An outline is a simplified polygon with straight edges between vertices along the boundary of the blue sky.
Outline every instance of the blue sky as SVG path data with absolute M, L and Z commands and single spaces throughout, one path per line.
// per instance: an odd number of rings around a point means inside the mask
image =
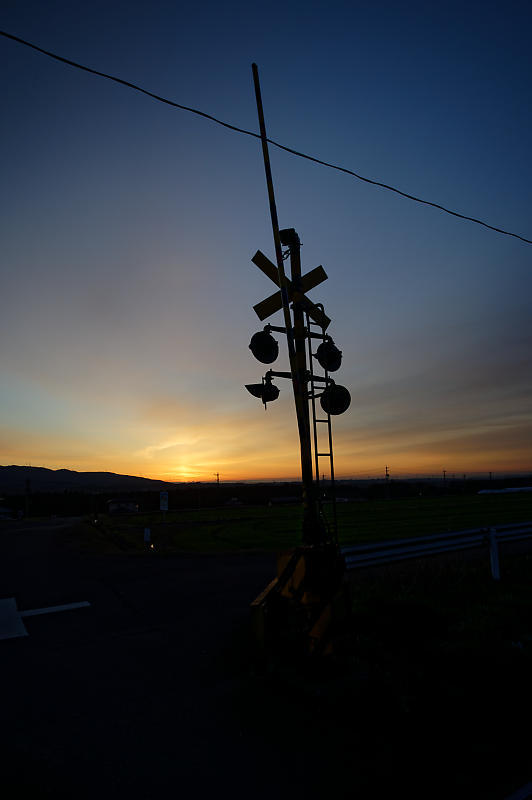
M 2 38 L 0 48 L 3 95 L 2 156 L 1 371 L 0 462 L 80 469 L 102 469 L 175 479 L 288 477 L 298 474 L 298 448 L 289 386 L 267 412 L 242 389 L 263 374 L 247 347 L 252 333 L 261 327 L 251 307 L 273 289 L 250 260 L 257 248 L 274 257 L 259 141 L 154 101 L 127 88 L 81 72 Z M 250 64 L 259 64 L 268 133 L 274 140 L 531 239 L 531 11 L 528 3 L 269 3 L 205 3 L 200 6 L 161 2 L 17 2 L 3 2 L 2 29 L 44 48 L 250 130 L 258 130 Z M 333 320 L 330 331 L 345 357 L 338 380 L 350 388 L 353 405 L 334 422 L 337 471 L 342 477 L 383 473 L 385 463 L 397 474 L 531 469 L 532 246 L 413 202 L 272 148 L 271 157 L 281 227 L 295 227 L 301 238 L 304 271 L 322 263 L 330 279 L 311 293 Z

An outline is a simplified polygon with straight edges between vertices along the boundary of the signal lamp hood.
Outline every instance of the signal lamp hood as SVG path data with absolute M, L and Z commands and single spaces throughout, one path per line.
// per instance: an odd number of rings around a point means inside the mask
M 349 408 L 351 400 L 350 393 L 345 387 L 335 384 L 329 384 L 320 396 L 320 403 L 323 409 L 327 414 L 334 415 L 339 415 L 343 413 Z
M 320 344 L 316 352 L 316 357 L 321 367 L 328 372 L 336 371 L 340 368 L 342 360 L 342 352 L 337 348 L 332 339 L 328 339 Z
M 265 383 L 245 385 L 245 388 L 255 397 L 259 398 L 266 405 L 267 402 L 271 402 L 277 399 L 279 395 L 279 388 L 270 382 L 266 381 Z
M 254 356 L 262 363 L 269 364 L 273 362 L 277 359 L 279 352 L 279 347 L 277 342 L 267 331 L 259 331 L 252 336 L 249 346 Z
M 262 399 L 263 390 L 264 384 L 260 383 L 261 384 L 253 384 L 245 385 L 245 388 L 255 397 Z

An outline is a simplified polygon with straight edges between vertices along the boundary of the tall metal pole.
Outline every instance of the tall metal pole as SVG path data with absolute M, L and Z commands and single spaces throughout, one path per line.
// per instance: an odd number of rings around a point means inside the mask
M 277 213 L 267 139 L 257 64 L 253 63 L 252 67 L 259 123 L 265 172 L 266 178 L 276 259 L 279 277 L 279 285 L 281 292 L 285 325 L 287 333 L 288 348 L 291 368 L 295 353 L 291 319 L 290 315 L 289 302 L 280 238 Z
M 290 244 L 291 276 L 293 288 L 293 306 L 295 359 L 300 385 L 305 386 L 304 402 L 302 412 L 302 423 L 300 427 L 301 447 L 302 477 L 304 491 L 307 501 L 305 507 L 303 526 L 303 540 L 305 544 L 320 544 L 323 538 L 323 527 L 320 523 L 312 465 L 312 453 L 310 419 L 308 399 L 307 366 L 307 357 L 306 353 L 307 335 L 304 318 L 304 313 L 301 303 L 301 274 L 300 241 L 296 231 L 292 229 L 290 233 Z
M 301 358 L 300 338 L 299 331 L 300 327 L 298 311 L 294 311 L 294 320 L 298 319 L 298 334 L 295 342 L 292 324 L 277 213 L 269 155 L 268 145 L 257 64 L 252 64 L 252 68 L 258 115 L 273 234 L 286 333 L 300 443 L 303 492 L 304 521 L 303 526 L 303 541 L 308 544 L 318 543 L 321 539 L 314 493 L 310 440 L 310 429 L 308 411 L 308 395 L 306 375 L 306 361 L 304 343 Z M 299 251 L 297 248 L 297 261 L 299 265 L 299 278 L 301 274 L 299 258 Z M 301 312 L 301 326 L 303 326 L 303 316 Z

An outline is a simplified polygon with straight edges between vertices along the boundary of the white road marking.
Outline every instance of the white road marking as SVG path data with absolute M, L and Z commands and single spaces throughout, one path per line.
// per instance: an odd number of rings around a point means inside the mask
M 20 614 L 17 609 L 15 598 L 6 598 L 0 600 L 0 640 L 28 636 L 28 633 L 21 619 Z
M 511 795 L 506 798 L 506 800 L 525 800 L 532 797 L 532 782 L 522 787 L 517 791 Z
M 26 617 L 58 612 L 85 607 L 89 607 L 90 603 L 87 601 L 82 601 L 73 603 L 27 610 L 18 612 L 21 617 Z
M 87 601 L 76 602 L 68 604 L 40 608 L 23 611 L 18 610 L 15 597 L 0 599 L 0 640 L 28 636 L 28 633 L 21 618 L 26 617 L 71 610 L 90 606 L 91 604 Z

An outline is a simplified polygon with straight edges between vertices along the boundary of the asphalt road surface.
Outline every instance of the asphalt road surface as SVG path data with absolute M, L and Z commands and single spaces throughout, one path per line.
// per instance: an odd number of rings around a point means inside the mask
M 328 689 L 339 694 L 339 716 L 332 718 L 320 706 L 319 697 L 292 683 L 255 673 L 249 658 L 249 604 L 275 574 L 274 556 L 255 554 L 159 556 L 155 554 L 90 555 L 75 545 L 80 521 L 73 519 L 46 523 L 0 522 L 0 599 L 14 597 L 21 611 L 88 600 L 91 607 L 23 618 L 29 636 L 0 641 L 1 730 L 0 783 L 5 800 L 144 798 L 190 797 L 195 799 L 225 797 L 250 800 L 396 797 L 401 793 L 412 798 L 504 798 L 500 784 L 519 785 L 529 778 L 511 770 L 513 761 L 499 766 L 496 742 L 479 769 L 455 776 L 456 765 L 471 759 L 471 742 L 455 745 L 454 722 L 449 737 L 429 710 L 418 717 L 429 727 L 420 727 L 371 690 L 371 681 L 360 680 L 360 700 L 344 705 L 341 684 L 335 676 Z
M 275 760 L 275 745 L 244 729 L 233 699 L 241 677 L 231 664 L 232 649 L 249 620 L 249 604 L 275 574 L 272 555 L 183 556 L 173 557 L 112 555 L 104 556 L 84 555 L 68 544 L 76 519 L 49 524 L 3 523 L 0 529 L 0 598 L 15 597 L 19 609 L 24 610 L 88 600 L 91 607 L 23 619 L 30 636 L 0 641 L 2 701 L 2 785 L 5 798 L 163 798 L 171 796 L 208 797 L 219 795 L 254 798 L 285 794 L 290 767 Z

